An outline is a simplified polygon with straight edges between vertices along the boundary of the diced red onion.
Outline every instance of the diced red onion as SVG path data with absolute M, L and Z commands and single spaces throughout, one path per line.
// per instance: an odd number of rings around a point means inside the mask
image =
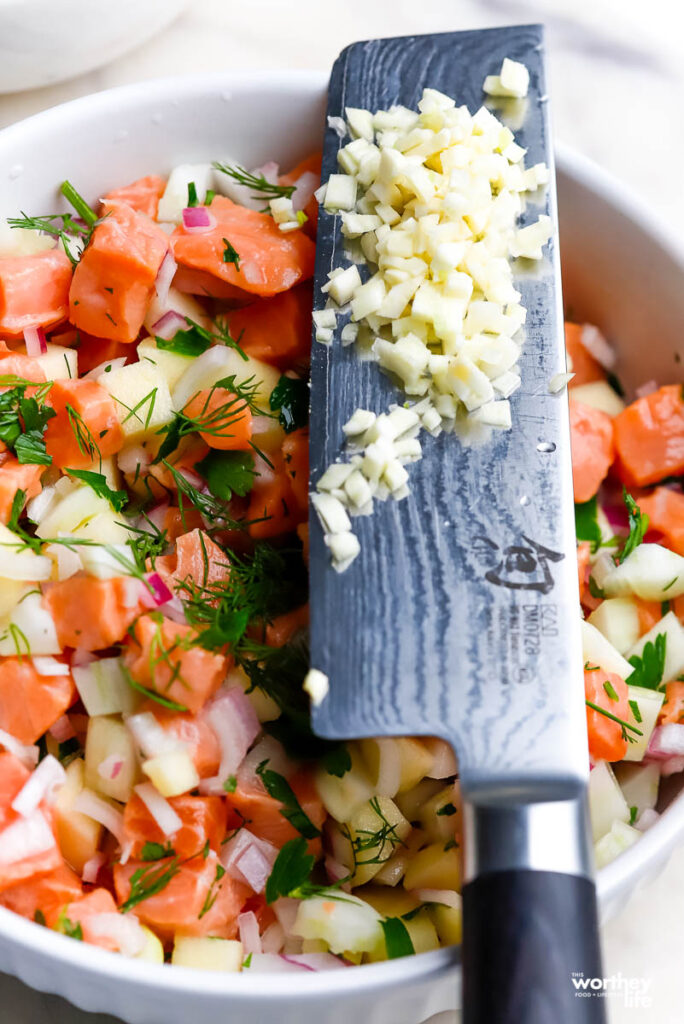
M 238 785 L 242 788 L 263 790 L 263 784 L 256 772 L 257 767 L 265 760 L 269 762 L 268 767 L 287 778 L 291 775 L 294 769 L 294 765 L 287 755 L 282 745 L 273 737 L 266 735 L 251 749 L 242 762 L 237 772 Z
M 248 829 L 243 828 L 225 845 L 221 853 L 221 862 L 227 873 L 236 880 L 244 882 L 256 893 L 263 892 L 278 854 L 278 849 L 270 843 L 253 835 Z
M 37 764 L 40 752 L 38 746 L 32 745 L 27 745 L 22 743 L 9 733 L 0 729 L 0 745 L 6 747 L 4 748 L 18 758 L 25 767 L 32 768 Z
M 299 901 L 293 898 L 285 897 L 280 897 L 272 905 L 278 921 L 286 935 L 290 935 L 295 925 L 299 906 Z
M 174 310 L 169 310 L 162 315 L 151 327 L 151 332 L 156 336 L 160 337 L 165 340 L 171 340 L 179 330 L 187 329 L 187 320 L 181 314 Z
M 607 370 L 611 370 L 615 366 L 616 360 L 615 352 L 602 333 L 595 325 L 587 324 L 583 324 L 580 334 L 580 342 L 588 353 L 602 366 Z
M 123 814 L 99 797 L 92 791 L 86 788 L 77 795 L 73 805 L 73 809 L 82 813 L 103 825 L 106 829 L 112 833 L 120 844 L 124 842 L 125 836 Z
M 423 889 L 412 890 L 412 894 L 422 903 L 434 903 L 444 905 L 455 909 L 460 910 L 462 906 L 462 900 L 460 894 L 454 890 L 446 890 L 425 888 Z
M 82 874 L 82 879 L 85 884 L 96 884 L 98 875 L 100 870 L 105 864 L 107 860 L 105 852 L 99 851 L 86 861 L 83 867 Z
M 95 380 L 106 372 L 111 372 L 124 366 L 127 361 L 127 357 L 121 356 L 106 360 L 96 366 L 83 376 L 83 379 Z M 108 366 L 111 369 L 107 370 Z
M 312 172 L 307 171 L 300 176 L 295 183 L 295 190 L 292 196 L 292 201 L 295 211 L 304 210 L 308 204 L 319 184 L 319 179 L 317 175 Z
M 102 779 L 113 780 L 119 776 L 124 764 L 124 760 L 120 754 L 113 753 L 104 759 L 98 766 L 98 773 Z
M 278 953 L 282 950 L 285 940 L 285 934 L 282 927 L 278 921 L 274 921 L 265 930 L 261 937 L 262 949 L 264 953 Z
M 440 779 L 449 778 L 457 773 L 457 763 L 454 751 L 449 743 L 436 737 L 431 737 L 423 740 L 423 741 L 433 755 L 433 764 L 426 774 L 427 778 Z
M 209 493 L 206 481 L 196 472 L 190 469 L 184 468 L 177 469 L 177 471 L 185 480 L 202 493 Z
M 157 572 L 146 573 L 144 578 L 146 582 L 141 584 L 141 601 L 145 607 L 150 608 L 159 607 L 172 600 L 173 596 L 172 592 L 162 578 Z
M 206 706 L 203 716 L 217 737 L 221 753 L 221 758 L 218 776 L 221 782 L 236 773 L 248 750 L 261 731 L 261 727 L 252 703 L 241 688 L 236 686 L 220 693 Z
M 258 920 L 253 911 L 249 911 L 239 914 L 237 921 L 240 939 L 245 954 L 254 954 L 263 952 Z
M 337 883 L 348 877 L 350 873 L 349 869 L 344 865 L 330 857 L 326 857 L 324 864 L 327 876 L 331 883 Z
M 639 831 L 644 832 L 654 826 L 660 818 L 660 814 L 652 808 L 645 808 L 639 815 L 637 821 L 635 822 L 635 826 Z
M 51 828 L 42 812 L 38 810 L 28 817 L 17 819 L 0 833 L 0 865 L 10 865 L 53 850 L 56 846 L 56 840 Z
M 72 651 L 71 658 L 71 667 L 80 667 L 90 664 L 98 658 L 90 651 L 80 648 L 76 648 Z
M 684 770 L 684 756 L 678 755 L 669 758 L 660 762 L 660 772 L 663 777 L 667 777 L 671 775 L 678 774 Z
M 62 715 L 51 727 L 49 730 L 50 735 L 59 743 L 63 743 L 74 737 L 76 734 L 68 715 Z
M 316 972 L 318 971 L 342 968 L 346 968 L 351 965 L 330 953 L 318 952 L 320 953 L 281 954 L 281 956 L 287 963 L 299 965 L 307 970 Z
M 249 964 L 248 973 L 301 973 L 306 969 L 300 964 L 291 962 L 283 958 L 282 954 L 270 952 L 265 952 L 258 954 L 253 954 Z
M 36 358 L 43 354 L 47 353 L 47 341 L 44 329 L 40 327 L 28 327 L 24 329 L 24 337 L 27 355 L 32 358 Z
M 607 505 L 603 506 L 603 511 L 612 529 L 619 531 L 627 531 L 628 527 L 628 519 L 626 509 L 624 505 Z
M 143 802 L 161 830 L 167 837 L 176 833 L 182 826 L 183 822 L 166 798 L 159 793 L 151 783 L 143 783 L 134 787 L 135 792 Z
M 93 936 L 111 940 L 124 956 L 134 957 L 145 947 L 145 935 L 139 922 L 134 915 L 126 915 L 114 912 L 99 913 L 88 917 L 88 931 Z
M 650 380 L 639 386 L 635 391 L 635 395 L 637 399 L 646 397 L 658 390 L 658 386 L 656 380 Z
M 182 220 L 185 231 L 192 234 L 197 234 L 206 233 L 216 226 L 216 219 L 208 207 L 202 206 L 188 207 L 182 211 Z
M 70 671 L 69 667 L 66 663 L 62 662 L 51 656 L 34 656 L 32 659 L 33 666 L 39 676 L 68 676 Z
M 647 751 L 647 757 L 659 760 L 666 760 L 671 757 L 679 757 L 684 756 L 684 724 L 668 723 L 655 728 L 650 740 Z
M 146 470 L 151 463 L 152 457 L 151 453 L 145 448 L 139 445 L 133 445 L 122 449 L 117 456 L 117 464 L 120 471 L 126 474 L 134 474 L 140 470 Z
M 168 250 L 159 268 L 155 282 L 155 290 L 158 298 L 161 303 L 165 303 L 167 300 L 172 281 L 177 269 L 177 264 L 170 250 Z
M 125 723 L 139 748 L 146 757 L 154 757 L 162 753 L 186 748 L 176 737 L 169 734 L 163 729 L 152 712 L 140 712 L 126 718 Z
M 43 801 L 52 802 L 57 791 L 66 782 L 66 774 L 60 762 L 52 755 L 47 755 L 37 766 L 22 788 L 11 803 L 12 809 L 25 818 L 31 817 Z
M 169 501 L 167 500 L 154 506 L 150 511 L 146 512 L 146 516 L 159 530 L 163 530 L 165 518 L 170 505 Z

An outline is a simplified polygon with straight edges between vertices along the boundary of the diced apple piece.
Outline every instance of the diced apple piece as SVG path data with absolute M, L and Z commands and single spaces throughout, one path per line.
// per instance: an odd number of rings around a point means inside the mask
M 86 815 L 73 809 L 74 802 L 84 787 L 85 767 L 82 759 L 76 758 L 66 768 L 66 781 L 57 794 L 55 805 L 55 821 L 59 846 L 66 861 L 80 875 L 86 862 L 97 853 L 103 829 L 102 825 Z
M 39 537 L 55 537 L 61 534 L 72 534 L 93 519 L 97 515 L 111 511 L 111 506 L 105 498 L 100 496 L 87 484 L 74 483 L 62 494 L 58 496 L 51 502 L 43 515 L 39 517 L 36 531 Z
M 643 600 L 654 601 L 670 600 L 684 594 L 684 557 L 658 544 L 642 543 L 619 565 L 612 569 L 601 584 L 608 597 L 635 595 Z
M 154 294 L 147 311 L 144 323 L 145 328 L 149 331 L 150 335 L 155 336 L 154 328 L 158 321 L 166 312 L 174 311 L 208 329 L 211 323 L 200 303 L 192 296 L 181 292 L 171 286 L 164 302 L 160 301 L 156 294 Z
M 638 606 L 634 600 L 627 597 L 606 599 L 589 615 L 588 622 L 599 630 L 603 635 L 621 655 L 625 655 L 638 639 L 640 630 Z
M 615 772 L 619 784 L 628 806 L 637 808 L 637 815 L 646 809 L 655 809 L 657 802 L 660 779 L 660 771 L 658 765 L 654 763 L 640 764 L 623 764 L 616 765 Z
M 25 582 L 17 580 L 4 578 L 0 578 L 0 621 L 8 617 L 21 599 L 31 589 Z
M 96 716 L 89 718 L 85 752 L 85 785 L 103 795 L 125 803 L 130 798 L 134 786 L 139 779 L 138 764 L 134 744 L 129 732 L 120 719 L 107 716 Z M 100 766 L 114 758 L 121 758 L 121 768 L 116 772 L 100 773 Z
M 627 655 L 628 659 L 634 656 L 641 658 L 646 644 L 655 644 L 658 636 L 663 634 L 666 638 L 665 645 L 665 656 L 662 680 L 662 685 L 676 678 L 684 671 L 684 629 L 674 612 L 670 611 L 633 645 Z
M 98 379 L 98 383 L 107 390 L 117 403 L 121 426 L 127 442 L 143 439 L 158 432 L 161 427 L 171 422 L 174 415 L 169 388 L 165 378 L 158 367 L 147 361 L 143 361 L 118 368 L 102 374 Z
M 426 834 L 432 841 L 445 843 L 454 838 L 457 823 L 459 819 L 455 809 L 454 796 L 454 785 L 448 785 L 424 803 L 420 811 L 419 820 Z
M 620 820 L 615 820 L 610 831 L 595 844 L 595 861 L 597 869 L 601 869 L 611 862 L 640 839 L 642 834 L 639 830 Z
M 280 717 L 281 709 L 278 703 L 270 696 L 258 687 L 253 687 L 247 675 L 241 667 L 235 666 L 228 674 L 225 681 L 225 687 L 239 686 L 244 690 L 261 723 L 273 721 Z
M 597 666 L 607 672 L 616 674 L 626 680 L 633 670 L 629 663 L 594 625 L 584 619 L 581 623 L 581 632 L 584 664 L 588 664 L 592 666 Z
M 421 809 L 426 802 L 444 788 L 441 780 L 425 778 L 411 789 L 403 793 L 397 794 L 396 803 L 406 819 L 413 822 L 419 819 Z
M 433 756 L 424 744 L 418 739 L 406 737 L 369 739 L 360 741 L 361 751 L 376 788 L 380 780 L 387 785 L 388 779 L 391 788 L 381 794 L 392 798 L 399 792 L 404 792 L 414 787 L 429 771 L 433 762 Z
M 348 747 L 352 763 L 351 768 L 341 777 L 330 774 L 323 765 L 317 769 L 315 777 L 316 788 L 326 810 L 337 821 L 343 821 L 356 812 L 374 793 L 373 785 L 356 745 L 352 743 Z
M 440 842 L 430 844 L 414 854 L 408 865 L 404 875 L 403 884 L 407 890 L 426 889 L 446 889 L 460 891 L 461 885 L 461 858 L 459 850 L 455 847 L 445 850 L 445 844 Z
M 155 338 L 144 338 L 137 348 L 138 355 L 140 362 L 146 362 L 155 367 L 164 378 L 170 391 L 172 391 L 176 384 L 192 363 L 193 357 L 183 355 L 173 351 L 158 347 Z
M 279 372 L 271 366 L 251 357 L 244 360 L 236 350 L 225 346 L 218 345 L 209 349 L 196 358 L 175 386 L 173 393 L 173 405 L 176 410 L 181 411 L 193 396 L 202 390 L 210 388 L 223 378 L 235 376 L 236 384 L 248 382 L 258 386 L 255 392 L 255 399 L 264 410 L 268 413 L 270 396 L 280 377 Z
M 132 713 L 140 700 L 134 689 L 128 684 L 120 658 L 111 657 L 98 659 L 86 665 L 73 667 L 72 674 L 80 696 L 88 714 L 93 717 L 124 713 Z
M 242 943 L 236 940 L 230 940 L 212 937 L 201 937 L 176 935 L 171 961 L 176 966 L 205 970 L 209 970 L 235 973 L 241 970 L 244 957 Z
M 78 375 L 78 350 L 48 342 L 46 352 L 38 356 L 37 360 L 44 371 L 46 380 L 51 381 L 62 379 L 76 379 Z
M 162 796 L 167 797 L 178 796 L 191 790 L 198 786 L 200 781 L 194 764 L 187 750 L 183 749 L 164 751 L 154 757 L 143 762 L 142 769 Z
M 595 381 L 572 388 L 571 395 L 573 400 L 605 412 L 612 419 L 625 409 L 625 403 L 605 380 Z
M 331 952 L 339 954 L 349 951 L 353 953 L 372 952 L 383 942 L 382 917 L 370 904 L 350 894 L 340 894 L 338 890 L 331 890 L 328 896 L 325 892 L 300 902 L 293 930 L 294 934 L 307 939 L 320 939 L 326 942 Z
M 440 904 L 432 904 L 428 909 L 428 914 L 434 923 L 441 945 L 460 945 L 462 941 L 462 909 Z
M 598 841 L 610 831 L 614 821 L 629 822 L 630 818 L 629 808 L 609 762 L 599 761 L 590 772 L 588 790 L 589 809 L 594 842 Z
M 135 958 L 139 959 L 152 963 L 164 964 L 164 948 L 160 940 L 155 933 L 145 926 L 141 924 L 141 928 L 145 939 L 145 944 Z
M 38 591 L 30 590 L 11 611 L 9 616 L 0 622 L 0 656 L 52 655 L 61 653 L 62 648 L 58 640 L 54 622 L 48 610 L 43 606 L 42 595 Z
M 630 716 L 629 721 L 642 733 L 641 737 L 630 732 L 633 742 L 629 742 L 624 758 L 625 761 L 642 761 L 645 755 L 662 706 L 665 698 L 665 693 L 646 688 L 628 685 L 628 699 L 630 703 Z M 638 714 L 635 714 L 631 706 L 633 702 L 638 709 Z
M 387 797 L 376 796 L 360 807 L 346 822 L 350 839 L 356 850 L 356 865 L 351 884 L 355 886 L 362 885 L 370 880 L 408 836 L 411 830 L 411 825 L 403 816 L 394 802 Z
M 385 918 L 394 917 L 401 917 L 414 911 L 421 905 L 414 895 L 400 889 L 391 889 L 368 886 L 363 889 L 361 896 L 367 902 Z M 433 922 L 426 909 L 411 917 L 405 918 L 403 922 L 409 934 L 416 953 L 429 951 L 440 947 L 439 938 Z M 386 943 L 382 942 L 368 957 L 372 961 L 387 959 Z
M 0 522 L 0 563 L 4 577 L 19 581 L 34 582 L 49 579 L 52 571 L 50 559 L 40 555 L 29 549 L 24 549 L 24 543 L 20 537 Z

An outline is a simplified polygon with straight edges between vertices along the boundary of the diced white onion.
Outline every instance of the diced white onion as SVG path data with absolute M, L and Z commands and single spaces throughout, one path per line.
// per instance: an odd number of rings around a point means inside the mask
M 56 658 L 48 656 L 37 656 L 32 658 L 32 665 L 39 676 L 68 676 L 70 673 L 70 668 L 66 663 L 59 661 Z
M 40 751 L 38 746 L 34 745 L 27 745 L 22 743 L 9 733 L 0 729 L 0 745 L 15 756 L 26 768 L 33 768 L 38 762 Z
M 262 953 L 262 944 L 258 920 L 253 911 L 247 911 L 240 914 L 237 919 L 239 938 L 243 946 L 244 953 L 248 955 L 253 954 Z
M 263 892 L 279 852 L 277 847 L 270 843 L 253 835 L 248 829 L 242 828 L 224 847 L 221 854 L 221 862 L 226 871 L 231 877 L 248 885 L 257 893 Z
M 77 796 L 73 805 L 73 809 L 82 813 L 103 825 L 106 829 L 112 833 L 120 844 L 125 840 L 125 834 L 123 814 L 88 788 L 84 788 Z
M 124 956 L 135 957 L 141 952 L 145 945 L 145 934 L 137 918 L 133 914 L 109 913 L 92 914 L 88 919 L 88 930 L 91 935 L 110 940 L 115 943 L 119 950 Z
M 163 753 L 176 750 L 185 746 L 178 739 L 164 730 L 151 712 L 141 712 L 128 716 L 125 720 L 126 726 L 131 733 L 137 745 L 146 757 L 151 758 Z
M 183 822 L 166 798 L 160 795 L 151 783 L 144 783 L 135 786 L 134 790 L 147 808 L 162 832 L 168 837 L 174 834 L 182 827 Z
M 33 857 L 54 850 L 56 846 L 56 841 L 51 828 L 41 811 L 37 810 L 31 816 L 19 818 L 4 829 L 0 834 L 0 864 L 5 866 L 28 860 Z
M 32 815 L 43 801 L 52 802 L 56 793 L 66 781 L 66 774 L 60 762 L 52 755 L 47 755 L 37 766 L 32 774 L 12 802 L 12 808 L 19 814 L 26 818 Z

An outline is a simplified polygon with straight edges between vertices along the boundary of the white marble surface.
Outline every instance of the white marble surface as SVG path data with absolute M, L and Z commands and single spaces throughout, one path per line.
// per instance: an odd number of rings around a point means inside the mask
M 374 36 L 445 30 L 534 21 L 546 22 L 556 134 L 626 181 L 651 204 L 654 211 L 684 233 L 684 192 L 681 185 L 684 162 L 684 91 L 682 17 L 674 0 L 481 0 L 242 0 L 193 0 L 187 11 L 175 24 L 147 44 L 101 70 L 49 88 L 0 97 L 0 127 L 59 102 L 103 88 L 145 78 L 223 68 L 290 67 L 327 68 L 341 48 L 352 40 Z M 652 1005 L 646 1008 L 627 1007 L 618 995 L 609 1000 L 610 1024 L 680 1024 L 684 1017 L 684 997 L 680 992 L 681 949 L 684 938 L 684 847 L 655 883 L 635 895 L 618 918 L 604 928 L 606 973 L 651 980 Z M 15 1024 L 45 1024 L 52 1019 L 64 1024 L 114 1024 L 113 1019 L 82 1014 L 59 1002 L 30 992 L 12 980 L 0 980 L 0 1019 Z

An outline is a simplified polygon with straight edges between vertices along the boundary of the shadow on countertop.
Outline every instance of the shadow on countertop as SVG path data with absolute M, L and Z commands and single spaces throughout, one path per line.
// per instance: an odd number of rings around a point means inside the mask
M 38 992 L 26 986 L 16 978 L 0 973 L 0 1024 L 122 1024 L 118 1019 L 107 1015 L 85 1012 L 74 1007 L 62 998 Z

